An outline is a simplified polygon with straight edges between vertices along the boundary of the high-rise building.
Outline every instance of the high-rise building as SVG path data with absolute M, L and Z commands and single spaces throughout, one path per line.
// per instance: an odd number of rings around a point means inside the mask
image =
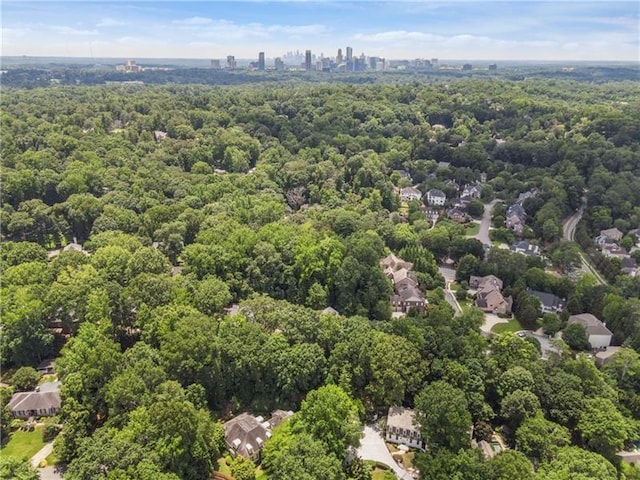
M 462 69 L 462 71 L 471 71 L 473 67 L 472 68 L 472 64 L 470 64 L 466 63 L 468 64 L 463 64 Z
M 219 70 L 221 69 L 221 65 L 220 60 L 216 59 L 212 59 L 211 61 L 211 65 L 212 69 Z
M 265 70 L 265 56 L 264 52 L 259 52 L 258 66 L 258 70 L 263 71 Z
M 312 57 L 311 50 L 306 50 L 305 53 L 305 70 L 310 71 L 312 68 Z
M 431 60 L 431 64 L 434 69 L 438 69 L 439 67 L 439 62 L 437 58 L 432 58 Z
M 342 49 L 340 48 L 339 47 L 336 58 L 336 62 L 338 65 L 342 63 L 343 62 L 343 58 Z
M 232 55 L 228 55 L 227 58 L 226 68 L 231 70 L 236 68 L 237 66 L 237 64 L 234 56 Z
M 274 65 L 275 69 L 279 71 L 285 69 L 285 65 L 283 60 L 279 57 L 277 57 L 276 59 L 275 57 Z
M 497 71 L 497 64 L 491 64 L 488 66 L 488 70 L 491 71 Z
M 352 47 L 347 46 L 346 49 L 346 60 L 348 61 L 352 61 L 353 59 L 353 51 Z

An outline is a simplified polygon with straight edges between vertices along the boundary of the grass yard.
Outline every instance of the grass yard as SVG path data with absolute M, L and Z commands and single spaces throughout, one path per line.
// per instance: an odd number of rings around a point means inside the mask
M 375 468 L 372 474 L 372 480 L 390 480 L 397 479 L 397 477 L 392 471 L 388 470 L 383 470 L 379 468 Z
M 265 471 L 259 466 L 257 466 L 255 474 L 256 480 L 268 480 L 268 477 Z
M 466 236 L 473 236 L 478 234 L 480 229 L 480 224 L 475 222 L 473 223 L 467 224 L 465 227 L 465 232 L 464 232 Z
M 516 332 L 523 329 L 518 321 L 514 318 L 512 318 L 507 323 L 495 324 L 491 330 L 493 333 L 500 334 L 508 332 Z
M 46 460 L 48 466 L 53 466 L 57 465 L 59 460 L 55 452 L 53 452 L 48 456 L 47 456 L 45 460 Z
M 30 458 L 42 448 L 45 444 L 42 438 L 42 427 L 36 427 L 33 431 L 29 432 L 16 430 L 12 433 L 10 438 L 6 445 L 0 450 L 0 455 L 5 456 L 11 456 L 19 458 Z
M 218 467 L 217 471 L 224 474 L 229 475 L 231 475 L 231 471 L 229 467 L 226 462 L 225 457 L 218 459 Z

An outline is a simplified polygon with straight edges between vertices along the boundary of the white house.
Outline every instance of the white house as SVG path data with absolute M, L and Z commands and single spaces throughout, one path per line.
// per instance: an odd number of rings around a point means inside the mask
M 436 189 L 432 189 L 427 192 L 427 203 L 431 206 L 443 206 L 446 201 L 446 194 L 440 190 Z
M 400 190 L 400 196 L 403 201 L 420 200 L 422 197 L 422 192 L 418 189 L 414 187 L 405 187 Z
M 388 412 L 386 432 L 386 441 L 391 443 L 402 444 L 419 449 L 424 450 L 424 442 L 421 435 L 420 430 L 414 423 L 415 413 L 413 410 L 397 406 L 391 406 Z
M 576 323 L 580 324 L 585 328 L 590 345 L 594 349 L 600 349 L 610 346 L 613 334 L 610 330 L 606 328 L 605 324 L 592 314 L 584 313 L 582 314 L 569 316 L 568 325 Z

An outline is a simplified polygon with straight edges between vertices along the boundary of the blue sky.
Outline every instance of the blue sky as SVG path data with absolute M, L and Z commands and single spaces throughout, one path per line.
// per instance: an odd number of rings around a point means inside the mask
M 269 59 L 290 51 L 310 49 L 316 54 L 335 55 L 338 48 L 353 47 L 354 53 L 394 58 L 489 59 L 502 60 L 640 60 L 640 1 L 514 1 L 384 2 L 362 1 L 198 1 L 88 1 L 46 2 L 3 0 L 2 5 L 2 55 L 152 58 L 221 58 L 233 53 L 237 58 L 257 58 L 257 51 L 264 51 Z

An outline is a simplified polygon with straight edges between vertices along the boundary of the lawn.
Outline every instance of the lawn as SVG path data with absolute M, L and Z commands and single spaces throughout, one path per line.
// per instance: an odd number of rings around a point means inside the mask
M 11 456 L 19 458 L 30 458 L 42 448 L 45 444 L 42 438 L 42 427 L 36 427 L 33 431 L 29 432 L 16 430 L 12 433 L 10 438 L 6 445 L 0 450 L 0 454 L 3 456 Z
M 218 467 L 217 471 L 219 471 L 219 472 L 227 475 L 231 475 L 231 471 L 229 467 L 226 462 L 225 457 L 218 459 Z
M 506 323 L 495 324 L 491 331 L 496 334 L 500 334 L 508 332 L 516 332 L 522 330 L 522 327 L 518 321 L 514 318 L 512 318 Z
M 475 222 L 469 224 L 465 226 L 465 235 L 468 236 L 474 236 L 478 234 L 480 229 L 480 224 Z
M 255 476 L 256 480 L 268 480 L 268 477 L 265 471 L 259 466 L 256 469 Z
M 397 479 L 397 476 L 392 472 L 388 470 L 383 470 L 379 468 L 375 468 L 372 474 L 372 480 L 386 480 Z

